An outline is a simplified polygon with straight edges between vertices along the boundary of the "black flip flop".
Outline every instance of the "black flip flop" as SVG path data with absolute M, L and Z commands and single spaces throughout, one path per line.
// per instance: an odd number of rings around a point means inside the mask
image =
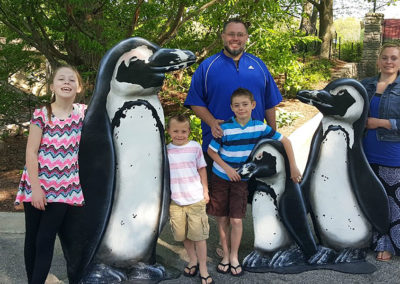
M 229 273 L 230 263 L 227 263 L 225 264 L 221 262 L 217 265 L 216 269 L 218 273 L 225 274 Z M 226 270 L 220 269 L 219 266 L 228 267 L 228 269 Z
M 199 274 L 201 281 L 201 283 L 204 283 L 202 281 L 205 280 L 206 284 L 214 284 L 215 283 L 213 279 L 212 279 L 210 275 L 209 275 L 206 277 L 201 276 L 201 274 Z M 208 283 L 207 281 L 210 277 L 211 278 L 211 282 Z
M 199 264 L 195 265 L 191 267 L 186 266 L 186 267 L 184 268 L 189 270 L 189 272 L 183 271 L 183 275 L 187 277 L 192 277 L 196 276 L 198 271 L 199 265 L 197 265 Z M 191 273 L 192 271 L 192 269 L 194 269 L 193 273 Z
M 243 269 L 240 263 L 236 266 L 232 266 L 231 264 L 230 269 L 231 275 L 235 277 L 239 277 L 243 275 L 244 273 Z M 242 270 L 238 273 L 237 273 L 237 269 L 239 268 Z M 233 273 L 231 272 L 233 272 L 232 269 L 236 272 L 235 274 Z

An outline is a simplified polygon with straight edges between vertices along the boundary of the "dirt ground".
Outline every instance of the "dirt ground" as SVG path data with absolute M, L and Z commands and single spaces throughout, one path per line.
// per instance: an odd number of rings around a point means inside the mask
M 25 136 L 17 136 L 15 137 L 10 137 L 4 140 L 0 140 L 0 211 L 5 212 L 5 211 L 10 212 L 23 210 L 21 209 L 15 209 L 13 205 L 19 182 L 25 162 L 25 150 L 27 139 Z M 317 109 L 311 106 L 301 103 L 296 99 L 286 99 L 278 107 L 290 112 L 297 112 L 302 115 L 294 121 L 292 125 L 286 126 L 277 130 L 287 137 L 297 128 L 317 114 Z

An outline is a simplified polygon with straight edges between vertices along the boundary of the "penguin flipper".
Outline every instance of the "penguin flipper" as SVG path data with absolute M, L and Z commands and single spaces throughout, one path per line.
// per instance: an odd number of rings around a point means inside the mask
M 62 246 L 67 263 L 67 270 L 70 283 L 78 283 L 94 256 L 101 239 L 104 233 L 111 209 L 113 197 L 115 169 L 115 160 L 112 136 L 112 131 L 106 111 L 102 112 L 91 112 L 90 107 L 85 119 L 81 138 L 79 156 L 80 180 L 83 192 L 85 203 L 83 207 L 70 207 L 64 221 L 63 226 L 59 234 Z
M 310 257 L 315 254 L 318 250 L 315 238 L 314 238 L 307 216 L 305 203 L 299 185 L 294 183 L 290 180 L 286 180 L 286 188 L 279 202 L 279 213 L 284 224 L 287 230 L 306 256 Z
M 389 213 L 389 206 L 387 194 L 382 184 L 369 165 L 363 151 L 359 145 L 359 149 L 354 148 L 349 155 L 349 170 L 352 187 L 361 209 L 368 220 L 376 230 L 382 234 L 387 234 L 389 229 L 390 222 Z
M 318 159 L 320 148 L 321 143 L 323 139 L 322 123 L 320 123 L 313 136 L 311 143 L 308 157 L 302 180 L 300 184 L 300 187 L 305 200 L 306 207 L 307 213 L 312 211 L 310 207 L 309 200 L 310 183 L 312 178 L 312 174 Z

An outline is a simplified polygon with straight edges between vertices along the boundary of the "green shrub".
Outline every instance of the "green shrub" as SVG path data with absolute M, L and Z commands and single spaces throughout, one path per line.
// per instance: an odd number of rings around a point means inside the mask
M 305 57 L 305 61 L 302 72 L 304 80 L 302 82 L 302 89 L 308 89 L 312 88 L 314 84 L 321 82 L 326 81 L 331 79 L 331 68 L 335 65 L 328 59 L 320 58 L 312 56 Z
M 193 114 L 189 116 L 190 124 L 191 132 L 190 130 L 189 140 L 193 140 L 199 142 L 201 145 L 202 141 L 202 137 L 201 120 L 195 115 Z M 166 142 L 167 144 L 171 142 L 171 138 L 167 132 L 166 130 L 165 132 Z M 166 124 L 167 126 L 168 119 L 166 120 Z
M 284 109 L 276 107 L 276 122 L 277 128 L 282 128 L 280 127 L 291 125 L 294 121 L 300 117 L 304 117 L 298 112 L 289 112 L 284 110 Z
M 30 120 L 33 111 L 36 107 L 45 103 L 48 97 L 36 97 L 32 95 L 28 95 L 21 92 L 13 92 L 7 89 L 0 85 L 0 125 L 15 123 L 22 123 Z
M 361 59 L 362 53 L 363 43 L 359 41 L 360 42 L 346 42 L 341 44 L 340 47 L 340 55 L 339 59 L 348 62 L 359 62 Z

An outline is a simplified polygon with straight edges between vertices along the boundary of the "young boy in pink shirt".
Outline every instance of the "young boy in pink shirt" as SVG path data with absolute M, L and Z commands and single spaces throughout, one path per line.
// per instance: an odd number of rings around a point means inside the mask
M 206 212 L 206 205 L 209 201 L 206 165 L 200 144 L 194 141 L 189 140 L 190 128 L 190 123 L 188 118 L 182 115 L 178 115 L 170 118 L 167 126 L 167 131 L 173 141 L 167 145 L 167 149 L 170 168 L 171 192 L 170 219 L 171 227 L 175 241 L 182 241 L 190 259 L 188 264 L 184 270 L 184 276 L 190 277 L 194 277 L 199 269 L 202 284 L 209 284 L 214 282 L 208 272 L 206 263 L 207 255 L 207 249 L 206 240 L 209 236 L 209 229 L 208 218 Z

